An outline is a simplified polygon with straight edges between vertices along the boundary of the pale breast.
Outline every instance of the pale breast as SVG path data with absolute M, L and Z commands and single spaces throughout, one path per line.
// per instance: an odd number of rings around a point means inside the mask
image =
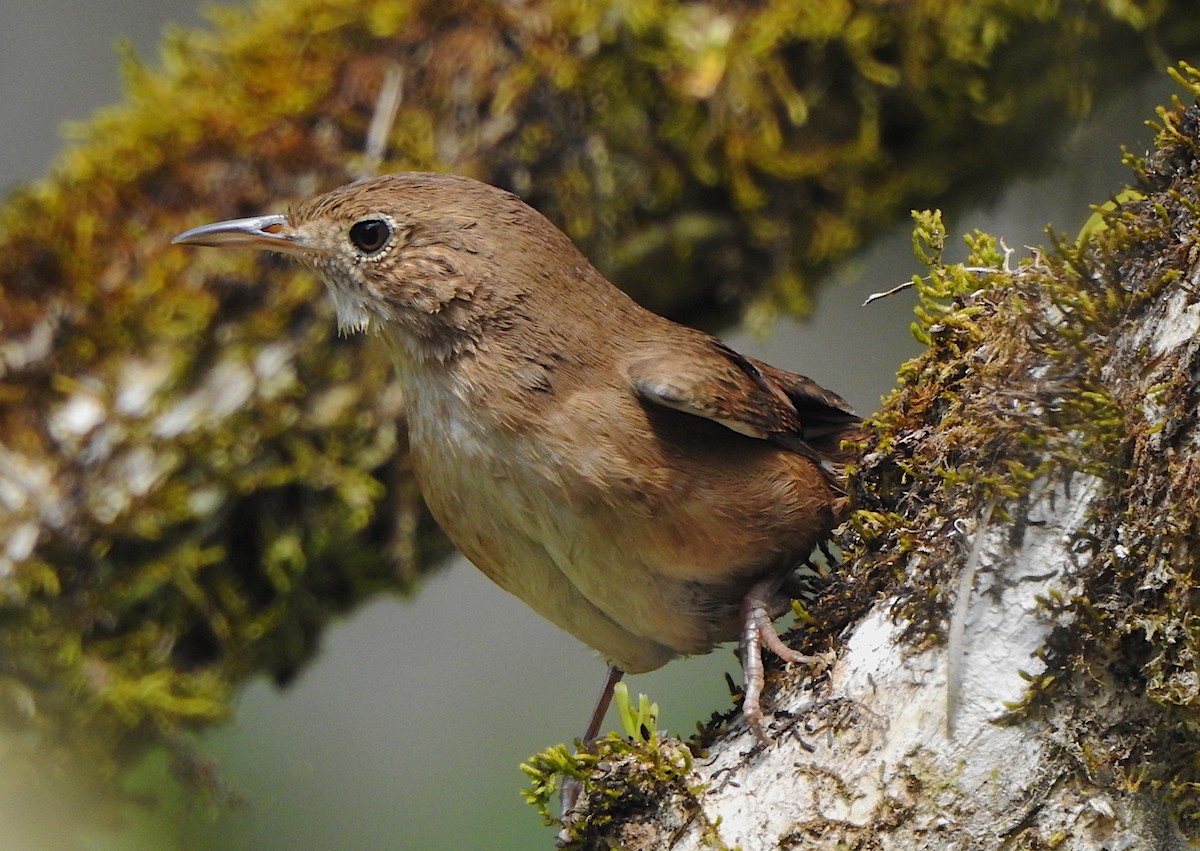
M 410 444 L 418 481 L 431 512 L 458 549 L 487 576 L 542 615 L 630 672 L 651 670 L 668 662 L 678 651 L 643 632 L 631 631 L 593 603 L 566 575 L 552 554 L 572 547 L 563 531 L 573 526 L 568 502 L 534 470 L 539 466 L 531 455 L 526 437 L 495 427 L 484 410 L 468 402 L 466 394 L 427 384 L 411 390 L 408 398 Z M 574 538 L 581 545 L 588 535 Z

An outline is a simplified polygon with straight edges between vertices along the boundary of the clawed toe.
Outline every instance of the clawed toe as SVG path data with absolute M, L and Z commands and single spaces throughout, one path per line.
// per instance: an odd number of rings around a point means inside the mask
M 762 588 L 756 587 L 746 597 L 742 604 L 743 632 L 739 648 L 742 663 L 744 682 L 743 715 L 754 736 L 764 745 L 771 745 L 774 741 L 765 728 L 765 716 L 761 706 L 761 697 L 765 680 L 762 658 L 762 649 L 764 645 L 787 663 L 813 666 L 815 675 L 821 673 L 832 664 L 834 654 L 806 655 L 796 651 L 784 644 L 772 625 L 767 597 Z

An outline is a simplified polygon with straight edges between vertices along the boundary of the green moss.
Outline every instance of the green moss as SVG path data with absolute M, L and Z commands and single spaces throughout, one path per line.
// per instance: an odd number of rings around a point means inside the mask
M 568 826 L 569 847 L 581 847 L 579 843 L 594 843 L 615 825 L 625 829 L 632 822 L 651 820 L 667 798 L 681 799 L 689 812 L 702 816 L 696 804 L 696 796 L 701 790 L 689 784 L 693 754 L 676 740 L 662 738 L 653 732 L 645 738 L 631 739 L 612 734 L 597 742 L 591 750 L 571 752 L 565 745 L 557 745 L 530 758 L 521 768 L 531 781 L 531 787 L 523 792 L 525 799 L 538 810 L 545 824 L 554 826 L 560 819 L 552 812 L 553 798 L 563 777 L 583 781 L 587 804 L 586 811 Z

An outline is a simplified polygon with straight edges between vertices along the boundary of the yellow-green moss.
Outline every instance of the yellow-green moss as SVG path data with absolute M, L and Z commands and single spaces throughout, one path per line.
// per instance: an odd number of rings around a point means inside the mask
M 554 811 L 556 792 L 563 779 L 570 778 L 584 782 L 588 798 L 586 810 L 567 827 L 569 843 L 579 843 L 586 835 L 590 842 L 603 835 L 611 825 L 618 824 L 625 828 L 632 822 L 653 818 L 665 796 L 680 797 L 697 817 L 703 817 L 695 803 L 699 789 L 688 784 L 694 754 L 678 740 L 661 738 L 654 733 L 641 739 L 623 738 L 614 733 L 596 742 L 590 751 L 572 751 L 564 745 L 557 745 L 531 757 L 520 769 L 530 778 L 531 786 L 522 793 L 548 826 L 559 822 L 558 814 Z

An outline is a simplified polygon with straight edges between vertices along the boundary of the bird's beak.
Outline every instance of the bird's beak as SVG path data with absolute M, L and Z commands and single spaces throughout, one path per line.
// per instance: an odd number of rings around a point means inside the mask
M 171 243 L 217 247 L 245 247 L 263 249 L 292 254 L 304 254 L 304 246 L 285 215 L 268 215 L 262 216 L 222 221 L 193 228 L 174 237 Z

